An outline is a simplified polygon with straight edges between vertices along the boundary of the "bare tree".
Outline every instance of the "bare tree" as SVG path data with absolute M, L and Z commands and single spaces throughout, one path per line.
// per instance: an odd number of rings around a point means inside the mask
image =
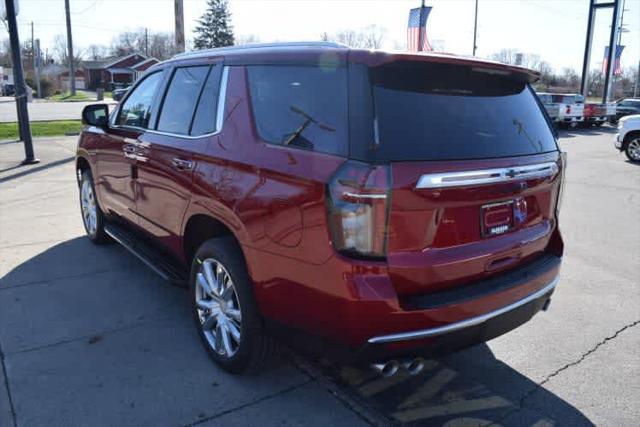
M 361 30 L 361 39 L 362 47 L 370 49 L 379 49 L 382 47 L 383 41 L 387 32 L 385 28 L 380 27 L 376 25 L 371 25 Z
M 113 38 L 111 48 L 111 53 L 116 56 L 122 56 L 130 54 L 134 52 L 144 52 L 145 44 L 145 34 L 144 29 L 140 28 L 132 31 L 126 31 L 119 34 Z
M 325 32 L 320 35 L 320 39 L 324 41 L 332 41 L 344 44 L 348 46 L 356 48 L 379 49 L 383 43 L 387 32 L 385 28 L 375 25 L 371 25 L 359 30 L 343 30 L 333 34 Z
M 106 57 L 108 53 L 108 49 L 107 47 L 102 45 L 92 44 L 87 49 L 87 55 L 89 59 L 96 60 Z
M 248 34 L 250 35 L 239 35 L 235 37 L 235 45 L 242 45 L 260 43 L 260 40 L 258 36 L 253 34 Z
M 56 62 L 65 66 L 65 67 L 69 65 L 68 57 L 67 40 L 65 35 L 59 34 L 54 37 L 53 49 L 53 57 Z M 77 70 L 81 62 L 83 54 L 78 48 L 74 48 L 74 64 Z
M 177 49 L 173 35 L 173 33 L 167 32 L 160 32 L 158 33 L 150 33 L 148 36 L 148 56 L 153 57 L 159 60 L 164 60 L 170 58 L 177 53 Z

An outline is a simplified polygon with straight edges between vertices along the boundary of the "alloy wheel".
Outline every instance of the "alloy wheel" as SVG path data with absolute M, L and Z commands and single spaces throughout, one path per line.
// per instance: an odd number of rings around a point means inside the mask
M 632 159 L 636 161 L 640 161 L 640 138 L 636 138 L 629 142 L 629 144 L 627 148 L 627 151 Z
M 87 179 L 85 179 L 82 184 L 81 193 L 81 206 L 83 219 L 86 229 L 91 236 L 95 236 L 97 231 L 97 210 L 95 198 L 91 182 Z
M 231 358 L 238 350 L 241 341 L 242 329 L 242 317 L 240 305 L 232 279 L 227 270 L 220 262 L 213 258 L 207 258 L 201 262 L 196 276 L 195 291 L 196 308 L 202 331 L 209 345 L 220 357 Z

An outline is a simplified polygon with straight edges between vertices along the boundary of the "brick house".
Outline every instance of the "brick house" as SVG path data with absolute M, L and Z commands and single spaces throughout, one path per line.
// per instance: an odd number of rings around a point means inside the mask
M 138 53 L 133 53 L 125 56 L 104 58 L 100 60 L 84 61 L 83 64 L 85 85 L 89 89 L 94 89 L 101 87 L 108 91 L 118 87 L 126 87 L 135 81 L 146 69 L 159 62 L 156 58 L 149 58 L 142 54 Z

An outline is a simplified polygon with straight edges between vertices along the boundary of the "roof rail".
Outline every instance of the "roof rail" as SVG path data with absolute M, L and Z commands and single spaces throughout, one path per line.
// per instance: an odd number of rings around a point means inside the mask
M 227 52 L 250 50 L 254 49 L 275 48 L 292 48 L 296 47 L 301 48 L 307 47 L 310 48 L 318 47 L 335 48 L 348 48 L 348 46 L 337 42 L 321 41 L 301 41 L 297 42 L 286 42 L 264 43 L 259 43 L 215 48 L 186 52 L 178 54 L 172 57 L 172 59 L 176 59 L 205 56 L 212 54 Z

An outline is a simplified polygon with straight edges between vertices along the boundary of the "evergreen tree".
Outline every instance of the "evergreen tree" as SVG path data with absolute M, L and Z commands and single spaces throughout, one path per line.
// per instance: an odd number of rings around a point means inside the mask
M 230 13 L 228 9 L 228 0 L 207 0 L 207 9 L 198 21 L 198 25 L 195 30 L 195 34 L 194 45 L 196 49 L 202 49 L 218 47 L 229 46 L 234 44 L 234 37 L 232 28 L 230 22 Z

